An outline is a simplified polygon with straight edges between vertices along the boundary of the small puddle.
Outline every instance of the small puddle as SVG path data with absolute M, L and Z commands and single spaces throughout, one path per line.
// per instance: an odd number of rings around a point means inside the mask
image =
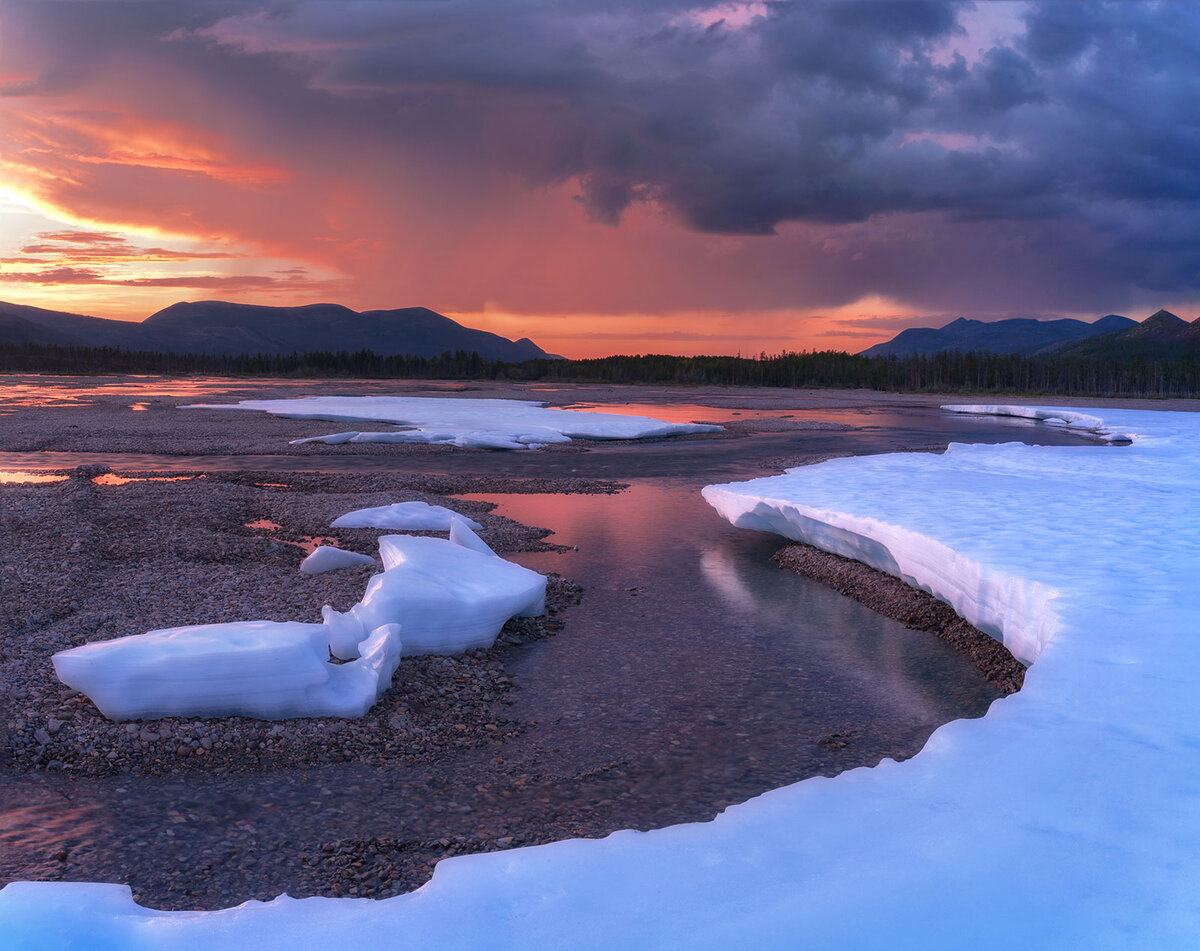
M 266 519 L 260 519 L 244 523 L 244 527 L 257 530 L 274 531 L 281 529 L 283 525 Z
M 54 475 L 9 471 L 0 471 L 0 484 L 30 484 L 53 483 L 65 481 L 70 477 L 64 475 Z
M 298 535 L 295 540 L 287 539 L 283 540 L 285 544 L 291 545 L 299 548 L 307 554 L 310 554 L 320 546 L 339 547 L 338 539 L 327 536 L 318 536 Z M 244 523 L 244 527 L 260 531 L 273 532 L 281 530 L 283 526 L 279 523 L 266 519 L 260 519 Z
M 118 486 L 136 482 L 175 482 L 192 480 L 193 476 L 165 476 L 143 477 L 126 477 L 117 475 L 113 473 L 107 473 L 95 477 L 91 480 L 95 485 L 110 486 Z

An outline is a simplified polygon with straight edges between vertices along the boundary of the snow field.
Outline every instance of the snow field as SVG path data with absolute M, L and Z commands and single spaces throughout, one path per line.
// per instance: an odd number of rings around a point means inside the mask
M 137 906 L 124 885 L 14 882 L 0 892 L 0 928 L 12 948 L 276 949 L 350 940 L 359 948 L 454 949 L 480 948 L 861 949 L 1106 951 L 1194 949 L 1200 932 L 1200 502 L 1200 414 L 1110 410 L 1094 429 L 1131 436 L 1129 447 L 952 446 L 946 454 L 903 454 L 835 460 L 759 481 L 706 488 L 708 501 L 735 524 L 806 540 L 878 565 L 941 597 L 1034 662 L 1021 692 L 995 704 L 984 719 L 947 723 L 915 758 L 796 783 L 729 809 L 714 821 L 446 860 L 419 891 L 384 901 L 280 898 L 215 912 L 157 912 Z M 991 407 L 994 411 L 1028 416 L 1025 407 Z

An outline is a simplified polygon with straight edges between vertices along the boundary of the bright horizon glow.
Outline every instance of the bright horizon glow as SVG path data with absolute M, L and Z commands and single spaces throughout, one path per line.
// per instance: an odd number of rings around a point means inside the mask
M 858 351 L 912 325 L 938 326 L 955 318 L 1144 316 L 1164 306 L 1190 319 L 1200 312 L 1192 219 L 1187 124 L 1193 6 L 1128 2 L 1087 15 L 1084 5 L 1005 3 L 900 6 L 873 22 L 850 4 L 768 4 L 747 0 L 600 12 L 570 5 L 358 4 L 346 8 L 300 1 L 269 17 L 258 4 L 0 3 L 0 301 L 134 321 L 181 300 L 219 299 L 279 306 L 331 301 L 359 310 L 418 306 L 573 357 L 619 353 L 742 354 L 828 348 Z M 73 230 L 122 238 L 122 255 L 80 255 L 40 237 Z M 1098 118 L 1092 88 L 1111 88 L 1115 69 L 1128 93 Z M 1128 150 L 1129 129 L 1146 147 Z M 1086 165 L 1064 166 L 1067 150 Z

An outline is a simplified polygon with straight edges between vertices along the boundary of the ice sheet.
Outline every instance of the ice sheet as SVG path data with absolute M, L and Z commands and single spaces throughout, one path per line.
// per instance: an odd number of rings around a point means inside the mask
M 374 564 L 376 560 L 369 556 L 331 546 L 318 546 L 308 555 L 304 558 L 300 565 L 300 571 L 310 574 L 316 574 L 362 564 Z
M 353 663 L 329 664 L 329 632 L 325 625 L 294 622 L 246 621 L 165 629 L 77 647 L 53 655 L 54 670 L 61 681 L 85 694 L 112 720 L 145 719 L 172 716 L 247 716 L 269 719 L 318 716 L 360 717 L 389 686 L 401 654 L 398 625 L 378 626 L 356 646 Z
M 642 439 L 722 430 L 721 426 L 706 424 L 672 423 L 647 417 L 553 409 L 541 402 L 499 399 L 459 399 L 440 397 L 307 397 L 298 399 L 248 400 L 233 404 L 192 404 L 181 408 L 257 410 L 288 418 L 356 422 L 388 422 L 405 428 L 401 431 L 373 432 L 348 431 L 296 440 L 292 443 L 321 442 L 332 444 L 359 442 L 426 443 L 485 449 L 526 449 L 570 441 L 572 437 L 595 439 Z
M 349 941 L 362 948 L 473 949 L 477 948 L 868 949 L 1089 951 L 1195 949 L 1200 931 L 1200 583 L 1200 414 L 1139 412 L 1093 409 L 1105 428 L 1136 436 L 1129 447 L 954 446 L 946 455 L 906 454 L 835 460 L 771 479 L 707 489 L 708 499 L 737 524 L 770 529 L 861 555 L 948 600 L 1034 660 L 1022 692 L 996 703 L 985 718 L 944 725 L 914 759 L 797 783 L 731 808 L 712 822 L 446 860 L 424 889 L 385 901 L 283 898 L 212 913 L 158 913 L 135 905 L 124 885 L 15 883 L 0 892 L 0 929 L 12 947 L 57 948 L 71 941 L 90 948 L 279 949 Z
M 322 612 L 330 631 L 330 648 L 336 657 L 353 656 L 364 634 L 383 624 L 397 623 L 403 628 L 403 654 L 449 654 L 468 649 L 491 646 L 504 623 L 513 616 L 535 616 L 544 612 L 546 578 L 538 573 L 463 544 L 437 538 L 389 535 L 378 540 L 385 571 L 371 579 L 362 600 L 347 612 L 337 612 L 327 606 Z
M 355 510 L 338 517 L 331 523 L 331 527 L 377 528 L 414 531 L 448 531 L 454 518 L 462 519 L 473 529 L 482 528 L 478 523 L 446 507 L 418 501 L 408 501 L 377 507 Z

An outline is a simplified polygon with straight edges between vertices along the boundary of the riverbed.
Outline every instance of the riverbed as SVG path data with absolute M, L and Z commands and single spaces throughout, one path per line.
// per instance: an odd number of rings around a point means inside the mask
M 711 818 L 724 807 L 788 782 L 914 755 L 941 722 L 981 714 L 1001 695 L 954 649 L 770 564 L 781 539 L 732 529 L 701 501 L 700 487 L 840 455 L 892 451 L 936 451 L 950 441 L 1083 444 L 1087 437 L 1040 424 L 944 415 L 934 399 L 855 393 L 595 387 L 468 388 L 450 385 L 147 380 L 59 382 L 52 405 L 38 404 L 39 382 L 14 384 L 0 420 L 0 472 L 77 471 L 63 483 L 5 485 L 6 518 L 15 504 L 73 513 L 57 551 L 47 535 L 39 552 L 23 552 L 19 533 L 4 555 L 5 567 L 39 569 L 45 604 L 16 604 L 25 635 L 44 644 L 63 642 L 134 632 L 122 624 L 187 623 L 309 611 L 361 591 L 365 570 L 310 585 L 295 572 L 303 539 L 331 533 L 327 517 L 337 506 L 418 496 L 466 508 L 508 558 L 562 578 L 563 597 L 539 631 L 513 630 L 494 651 L 400 675 L 376 732 L 395 731 L 391 751 L 344 744 L 349 756 L 333 758 L 329 741 L 287 743 L 298 726 L 264 738 L 253 769 L 191 753 L 153 769 L 146 739 L 114 770 L 69 770 L 13 753 L 3 773 L 3 877 L 129 882 L 144 903 L 162 907 L 216 907 L 281 893 L 386 895 L 413 888 L 444 855 Z M 540 451 L 499 453 L 396 446 L 289 446 L 287 440 L 326 432 L 324 423 L 174 408 L 181 402 L 359 391 L 503 396 L 726 425 L 723 433 L 638 443 L 578 443 Z M 85 719 L 87 700 L 56 694 L 33 702 L 9 695 L 8 737 L 21 736 L 47 703 Z M 191 480 L 97 485 L 98 466 L 122 475 L 190 475 Z M 61 589 L 63 579 L 120 607 L 100 613 Z M 250 728 L 212 720 L 200 739 Z M 366 533 L 337 541 L 369 552 Z M 217 598 L 203 594 L 215 577 L 225 586 Z M 268 531 L 248 527 L 258 518 L 281 527 Z

